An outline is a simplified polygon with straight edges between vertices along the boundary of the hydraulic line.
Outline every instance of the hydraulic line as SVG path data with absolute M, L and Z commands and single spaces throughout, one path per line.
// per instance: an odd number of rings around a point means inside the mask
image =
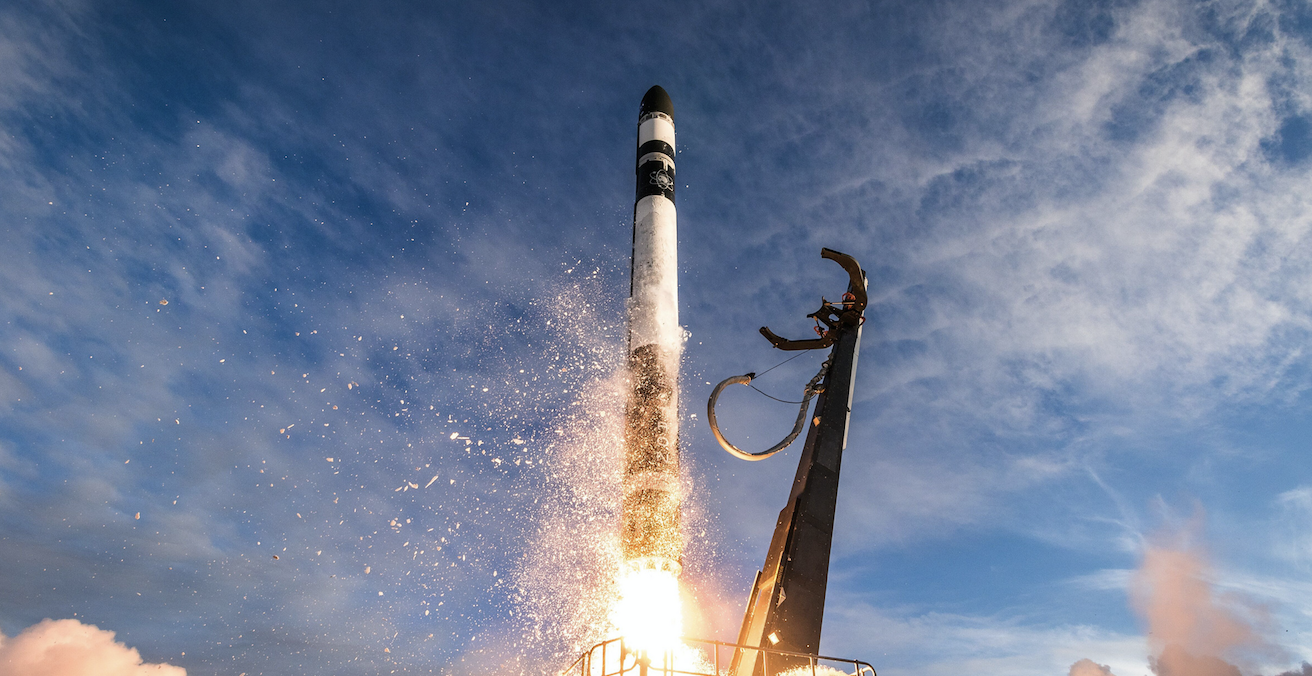
M 810 400 L 825 389 L 820 384 L 827 374 L 832 358 L 824 362 L 817 373 L 805 386 L 797 417 L 793 429 L 783 440 L 766 450 L 758 453 L 753 453 L 740 449 L 728 441 L 719 428 L 715 408 L 719 396 L 726 387 L 733 384 L 749 385 L 756 374 L 752 373 L 729 377 L 717 385 L 710 395 L 707 406 L 708 423 L 713 434 L 721 447 L 734 456 L 743 460 L 754 461 L 765 459 L 786 448 L 800 435 L 806 423 Z

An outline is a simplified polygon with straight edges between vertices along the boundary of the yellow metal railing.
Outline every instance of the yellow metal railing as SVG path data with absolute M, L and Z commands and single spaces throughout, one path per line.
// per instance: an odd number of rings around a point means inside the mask
M 759 653 L 761 659 L 760 668 L 754 672 L 766 676 L 779 676 L 771 668 L 771 660 L 777 665 L 787 665 L 778 673 L 786 673 L 790 676 L 833 676 L 834 672 L 855 676 L 877 676 L 874 668 L 868 663 L 858 660 L 829 657 L 701 639 L 684 639 L 685 645 L 701 651 L 706 663 L 700 666 L 676 665 L 674 653 L 670 652 L 655 656 L 640 653 L 631 649 L 622 637 L 600 642 L 585 652 L 559 676 L 733 676 L 729 667 L 735 663 L 752 664 Z

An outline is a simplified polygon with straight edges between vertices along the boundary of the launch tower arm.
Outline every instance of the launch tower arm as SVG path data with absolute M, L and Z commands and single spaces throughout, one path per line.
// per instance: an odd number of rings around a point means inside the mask
M 764 659 L 765 650 L 774 649 L 806 654 L 818 654 L 827 584 L 842 453 L 846 444 L 857 357 L 867 297 L 865 275 L 853 257 L 824 248 L 821 256 L 839 263 L 849 273 L 849 287 L 841 304 L 822 303 L 821 311 L 810 315 L 828 327 L 816 341 L 770 341 L 781 349 L 816 349 L 808 344 L 819 343 L 832 347 L 830 366 L 819 395 L 788 502 L 780 513 L 763 568 L 758 573 L 747 607 L 737 643 L 761 649 L 737 652 L 731 668 L 733 676 L 775 676 L 789 669 L 807 665 L 801 660 Z M 763 328 L 761 332 L 769 338 L 773 335 Z

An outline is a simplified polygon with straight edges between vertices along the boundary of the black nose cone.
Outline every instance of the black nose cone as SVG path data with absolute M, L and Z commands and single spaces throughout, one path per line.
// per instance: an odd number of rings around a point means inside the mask
M 666 91 L 661 86 L 653 86 L 647 91 L 642 100 L 640 110 L 640 117 L 646 115 L 651 112 L 661 112 L 673 118 L 674 114 L 672 101 Z

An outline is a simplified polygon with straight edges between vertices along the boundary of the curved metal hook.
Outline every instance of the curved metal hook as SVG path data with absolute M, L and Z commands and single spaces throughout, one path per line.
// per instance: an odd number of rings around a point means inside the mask
M 726 387 L 733 384 L 749 385 L 755 375 L 754 373 L 729 377 L 716 386 L 708 399 L 707 414 L 708 423 L 716 439 L 724 450 L 741 459 L 751 461 L 761 460 L 771 456 L 787 447 L 799 436 L 805 425 L 810 401 L 815 395 L 823 392 L 823 387 L 819 385 L 827 373 L 831 360 L 826 360 L 821 366 L 819 371 L 805 386 L 803 399 L 793 429 L 783 440 L 766 450 L 758 453 L 752 453 L 738 448 L 728 441 L 719 429 L 715 408 L 719 396 Z
M 849 274 L 849 289 L 856 298 L 855 304 L 846 309 L 860 313 L 867 307 L 868 300 L 865 277 L 860 265 L 852 256 L 830 249 L 822 247 L 821 256 L 825 259 L 832 260 L 839 264 Z
M 827 348 L 834 344 L 836 338 L 830 333 L 820 338 L 804 340 L 791 340 L 783 338 L 775 334 L 767 327 L 762 326 L 759 331 L 775 348 L 787 351 L 796 351 Z
M 835 329 L 844 328 L 851 328 L 859 325 L 868 302 L 865 276 L 859 264 L 852 256 L 823 247 L 821 253 L 822 258 L 835 261 L 848 273 L 850 299 L 846 298 L 838 304 L 830 303 L 822 297 L 822 303 L 820 309 L 806 316 L 816 319 L 817 323 L 823 322 L 827 327 L 821 334 L 820 338 L 805 340 L 790 340 L 776 335 L 767 327 L 762 327 L 758 330 L 775 348 L 787 351 L 795 351 L 827 348 L 833 345 L 837 338 Z

